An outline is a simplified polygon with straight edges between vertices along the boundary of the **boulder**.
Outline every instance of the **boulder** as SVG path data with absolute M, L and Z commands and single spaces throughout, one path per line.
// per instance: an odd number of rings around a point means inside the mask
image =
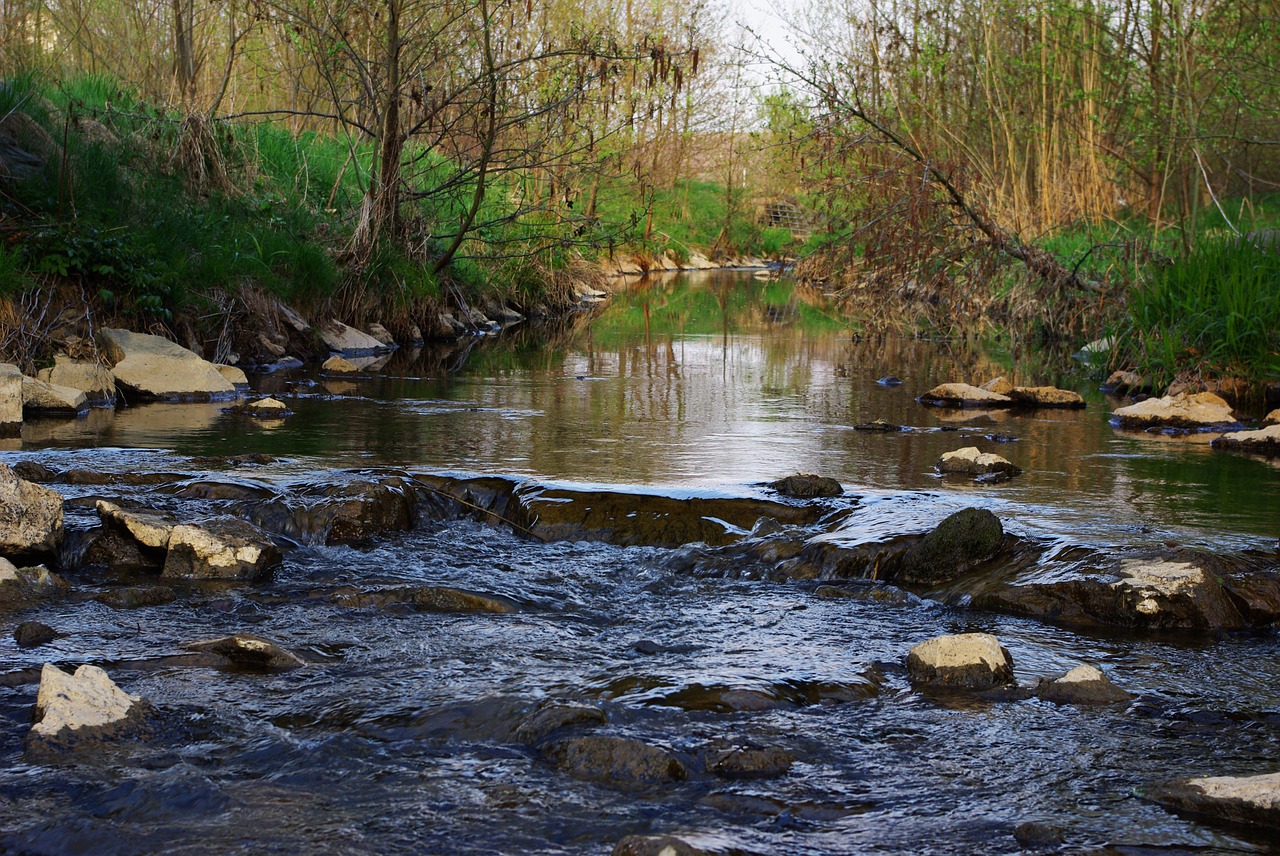
M 958 474 L 976 476 L 991 474 L 1014 476 L 1021 474 L 1022 470 L 1003 457 L 990 453 L 984 453 L 977 447 L 966 447 L 942 455 L 935 465 L 938 472 L 944 475 Z
M 770 483 L 768 486 L 782 495 L 793 498 L 802 498 L 837 497 L 843 494 L 843 486 L 835 479 L 810 474 L 798 473 Z
M 993 635 L 982 633 L 967 633 L 937 637 L 914 646 L 908 654 L 906 665 L 909 677 L 914 683 L 934 687 L 985 690 L 1013 682 L 1012 660 L 1008 652 Z
M 354 373 L 359 371 L 358 367 L 350 361 L 339 355 L 335 355 L 328 358 L 321 366 L 322 371 L 333 373 Z
M 104 328 L 98 332 L 103 354 L 109 363 L 117 385 L 143 398 L 156 399 L 208 400 L 235 397 L 236 388 L 221 375 L 216 367 L 193 352 L 167 339 L 157 336 L 113 328 Z
M 249 633 L 239 633 L 225 637 L 189 643 L 182 647 L 190 650 L 213 654 L 225 658 L 232 666 L 249 671 L 279 672 L 292 670 L 304 666 L 306 662 L 294 653 L 267 639 Z
M 236 387 L 247 387 L 249 383 L 247 376 L 243 370 L 235 366 L 223 364 L 214 364 L 215 369 L 223 376 L 223 378 Z
M 171 516 L 151 512 L 126 509 L 110 501 L 100 500 L 94 505 L 105 526 L 127 535 L 139 545 L 149 550 L 167 551 L 171 531 L 179 522 Z
M 22 423 L 24 396 L 24 379 L 22 373 L 16 366 L 9 364 L 0 364 L 0 434 L 14 434 L 19 431 Z
M 1261 425 L 1265 427 L 1280 425 L 1280 409 L 1276 409 L 1267 414 L 1263 419 Z
M 36 379 L 57 386 L 68 386 L 81 391 L 91 404 L 115 404 L 115 377 L 111 375 L 111 371 L 99 363 L 88 360 L 75 360 L 62 352 L 54 357 L 54 365 L 48 369 L 42 369 L 36 372 Z
M 1003 376 L 999 376 L 986 383 L 981 385 L 981 389 L 1000 395 L 1009 396 L 1011 392 L 1015 389 L 1014 385 Z
M 81 665 L 72 676 L 47 662 L 43 667 L 34 714 L 35 723 L 28 734 L 27 745 L 29 749 L 61 750 L 79 747 L 87 743 L 127 736 L 142 730 L 148 705 L 141 699 L 121 691 L 101 668 L 90 665 Z
M 687 770 L 680 760 L 666 750 L 634 739 L 614 736 L 583 736 L 555 742 L 544 750 L 549 758 L 564 771 L 576 778 L 595 781 L 621 788 L 632 788 L 666 784 L 684 780 L 687 776 Z
M 390 348 L 396 347 L 396 342 L 394 337 L 381 323 L 373 322 L 367 326 L 367 334 L 385 347 Z
M 603 710 L 593 706 L 579 704 L 555 702 L 544 705 L 521 721 L 515 731 L 515 739 L 525 743 L 536 743 L 559 730 L 572 727 L 583 728 L 603 724 L 608 720 Z
M 66 593 L 69 587 L 66 582 L 42 565 L 19 568 L 8 560 L 0 557 L 0 612 L 8 612 L 26 608 L 40 602 L 56 598 Z
M 50 642 L 57 638 L 59 634 L 52 628 L 38 621 L 24 621 L 18 625 L 13 634 L 15 641 L 20 648 L 37 647 Z
M 8 465 L 0 464 L 0 555 L 13 557 L 50 555 L 56 552 L 63 538 L 63 500 L 61 495 L 52 489 L 23 480 Z
M 992 408 L 1013 407 L 1015 402 L 1008 396 L 963 383 L 947 383 L 936 386 L 918 398 L 922 404 L 945 407 L 975 407 Z
M 227 516 L 207 519 L 197 524 L 180 524 L 172 528 L 168 541 L 162 576 L 175 578 L 255 580 L 265 577 L 282 561 L 282 555 L 270 538 L 256 526 L 239 518 Z
M 1122 429 L 1135 430 L 1166 429 L 1207 430 L 1237 427 L 1238 423 L 1228 403 L 1214 393 L 1186 393 L 1155 399 L 1150 399 L 1117 409 L 1112 413 L 1112 422 Z
M 1268 625 L 1280 617 L 1280 581 L 1247 565 L 1236 570 L 1222 557 L 1189 549 L 1140 555 L 1115 556 L 1102 553 L 1092 556 L 1077 551 L 1065 566 L 1040 563 L 1009 579 L 976 586 L 970 595 L 972 607 L 1018 614 L 1069 625 L 1118 627 L 1149 630 L 1235 630 Z
M 1020 406 L 1035 408 L 1084 408 L 1087 404 L 1077 392 L 1046 386 L 1038 387 L 1016 387 L 1005 393 Z
M 255 417 L 263 419 L 282 419 L 289 415 L 289 411 L 287 405 L 275 398 L 266 398 L 249 403 L 245 407 L 245 411 Z
M 1040 679 L 1033 691 L 1034 695 L 1044 700 L 1058 704 L 1085 705 L 1097 705 L 1127 702 L 1133 698 L 1132 694 L 1114 685 L 1098 667 L 1085 664 L 1074 668 L 1061 677 L 1054 679 Z
M 1259 825 L 1275 828 L 1280 827 L 1280 772 L 1260 775 L 1233 777 L 1184 778 L 1160 784 L 1147 790 L 1146 796 L 1172 809 L 1193 813 L 1225 822 Z
M 668 835 L 629 835 L 620 840 L 611 851 L 611 856 L 710 856 L 709 851 L 695 846 L 679 838 Z
M 1234 432 L 1226 434 L 1211 441 L 1211 446 L 1216 449 L 1220 449 L 1243 452 L 1271 457 L 1280 457 L 1280 424 L 1271 424 L 1258 430 Z
M 334 319 L 331 319 L 317 325 L 317 330 L 325 343 L 331 351 L 344 355 L 368 355 L 387 351 L 388 347 L 384 343 L 369 335 Z
M 88 409 L 90 405 L 86 393 L 78 389 L 49 383 L 35 378 L 23 377 L 23 400 L 24 412 L 28 413 L 74 417 Z
M 968 508 L 951 514 L 923 539 L 906 552 L 896 574 L 892 578 L 893 582 L 930 585 L 944 583 L 970 571 L 996 554 L 1004 542 L 1004 532 L 1000 520 L 991 512 L 984 509 Z

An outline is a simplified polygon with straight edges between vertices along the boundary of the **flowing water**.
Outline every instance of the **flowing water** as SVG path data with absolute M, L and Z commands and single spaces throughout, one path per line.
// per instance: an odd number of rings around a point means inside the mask
M 101 663 L 128 692 L 148 698 L 158 709 L 154 734 L 57 763 L 23 754 L 35 684 L 0 687 L 0 851 L 28 853 L 607 853 L 625 834 L 671 833 L 716 853 L 1019 853 L 1012 829 L 1029 820 L 1061 826 L 1070 852 L 1266 852 L 1276 843 L 1257 832 L 1207 826 L 1141 799 L 1142 786 L 1176 776 L 1269 773 L 1280 767 L 1280 648 L 1272 634 L 1169 638 L 1068 630 L 1023 619 L 973 612 L 918 598 L 822 597 L 814 586 L 691 571 L 681 549 L 535 540 L 469 519 L 428 519 L 365 547 L 297 545 L 267 584 L 186 586 L 171 603 L 123 610 L 77 597 L 5 619 L 37 618 L 67 635 L 34 650 L 0 639 L 0 661 L 12 673 L 44 663 Z M 295 485 L 350 480 L 372 471 L 501 475 L 563 485 L 680 497 L 766 497 L 760 483 L 801 470 L 836 477 L 847 489 L 831 513 L 856 512 L 868 540 L 925 531 L 960 506 L 990 507 L 1013 533 L 1097 547 L 1175 542 L 1222 551 L 1274 547 L 1280 513 L 1280 471 L 1267 461 L 1215 452 L 1201 441 L 1117 434 L 1107 422 L 1109 403 L 1063 354 L 972 341 L 850 340 L 847 327 L 816 293 L 738 273 L 645 282 L 554 329 L 530 328 L 436 352 L 397 355 L 380 374 L 353 380 L 302 374 L 253 377 L 254 387 L 284 399 L 295 414 L 278 427 L 205 404 L 155 404 L 25 427 L 21 445 L 0 458 L 111 473 L 165 472 L 286 493 Z M 1020 683 L 1093 661 L 1137 697 L 1130 705 L 1088 708 L 930 696 L 913 691 L 900 664 L 910 646 L 933 635 L 979 630 L 996 634 L 1012 654 Z M 685 781 L 641 788 L 572 778 L 514 732 L 524 716 L 550 701 L 594 704 L 609 720 L 594 732 L 632 737 L 672 751 L 690 770 Z M 1087 410 L 1017 413 L 928 410 L 913 399 L 937 381 L 986 379 L 1077 388 L 1090 402 Z M 308 667 L 269 676 L 165 664 L 186 641 L 249 630 L 300 652 Z M 315 593 L 427 583 L 503 596 L 520 607 L 508 615 L 345 607 Z M 92 497 L 128 498 L 194 518 L 219 505 L 168 487 L 115 484 L 55 485 L 68 499 L 68 528 L 93 526 Z M 938 454 L 967 444 L 998 452 L 1027 470 L 1009 484 L 944 483 L 931 471 Z M 707 751 L 729 743 L 783 748 L 796 759 L 786 776 L 728 779 L 706 770 Z M 275 455 L 274 463 L 225 471 L 207 458 L 252 452 Z M 878 418 L 912 429 L 894 434 L 854 430 Z M 84 593 L 109 584 L 71 571 L 67 577 Z M 733 690 L 767 703 L 724 705 Z

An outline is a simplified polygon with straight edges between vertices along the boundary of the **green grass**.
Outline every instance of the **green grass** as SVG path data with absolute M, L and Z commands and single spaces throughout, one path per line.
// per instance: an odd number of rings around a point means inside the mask
M 1179 376 L 1237 377 L 1256 382 L 1280 376 L 1280 253 L 1260 249 L 1247 242 L 1232 240 L 1202 241 L 1195 251 L 1171 264 L 1154 270 L 1131 292 L 1126 313 L 1115 330 L 1120 351 L 1133 360 L 1138 371 L 1160 388 Z

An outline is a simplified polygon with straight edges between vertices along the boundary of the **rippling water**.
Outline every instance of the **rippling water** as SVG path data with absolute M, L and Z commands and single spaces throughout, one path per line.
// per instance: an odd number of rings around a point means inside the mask
M 1267 852 L 1275 843 L 1255 832 L 1223 831 L 1171 814 L 1136 795 L 1145 784 L 1179 775 L 1274 772 L 1280 752 L 1280 652 L 1272 635 L 1196 639 L 1078 633 L 1025 620 L 970 612 L 919 599 L 825 598 L 813 586 L 690 574 L 679 550 L 525 540 L 499 527 L 435 520 L 366 548 L 307 546 L 292 550 L 269 584 L 188 587 L 170 604 L 123 611 L 76 598 L 5 619 L 36 618 L 68 634 L 47 646 L 21 651 L 6 634 L 0 652 L 8 670 L 54 663 L 104 662 L 119 684 L 160 709 L 158 733 L 61 764 L 40 763 L 21 751 L 36 686 L 0 687 L 0 849 L 13 852 L 604 853 L 628 833 L 671 833 L 721 853 L 1019 853 L 1012 828 L 1032 819 L 1062 826 L 1071 852 Z M 284 490 L 303 480 L 349 478 L 337 468 L 380 466 L 516 475 L 579 484 L 631 485 L 662 493 L 751 495 L 753 484 L 801 469 L 838 477 L 860 504 L 868 539 L 926 529 L 953 509 L 974 503 L 995 509 L 1012 531 L 1098 545 L 1175 540 L 1222 549 L 1273 542 L 1280 513 L 1277 469 L 1262 461 L 1212 452 L 1201 444 L 1117 435 L 1106 422 L 1108 403 L 1058 355 L 1010 355 L 983 343 L 854 342 L 814 294 L 724 274 L 698 282 L 663 282 L 619 297 L 604 311 L 542 337 L 529 332 L 450 353 L 397 358 L 382 376 L 355 381 L 302 376 L 255 378 L 296 412 L 281 428 L 253 422 L 211 405 L 150 405 L 73 423 L 37 425 L 5 460 L 35 459 L 53 467 L 203 474 L 193 457 L 263 450 L 282 459 L 235 475 Z M 1020 683 L 1095 661 L 1138 698 L 1131 705 L 1087 710 L 1044 703 L 964 701 L 912 692 L 900 665 L 910 645 L 939 633 L 991 631 L 1011 650 Z M 634 791 L 573 779 L 512 735 L 520 718 L 548 699 L 596 704 L 609 718 L 598 732 L 636 737 L 688 759 L 694 772 L 686 782 Z M 986 380 L 995 375 L 1080 389 L 1091 405 L 1081 412 L 962 414 L 926 410 L 912 399 L 939 380 Z M 250 630 L 300 652 L 311 665 L 286 675 L 260 675 L 145 664 L 191 639 Z M 506 596 L 522 607 L 514 614 L 450 614 L 337 607 L 325 591 L 429 583 Z M 731 781 L 700 771 L 698 754 L 723 739 L 785 748 L 797 761 L 785 777 Z M 983 487 L 939 481 L 930 470 L 940 452 L 972 443 L 1002 453 L 1028 471 L 1010 484 Z M 209 511 L 209 503 L 143 488 L 58 485 L 67 497 L 126 496 L 192 516 Z M 724 691 L 751 691 L 766 709 L 722 712 Z M 851 426 L 878 417 L 916 429 L 898 434 L 858 433 Z M 71 507 L 71 526 L 91 525 L 92 512 Z M 108 583 L 71 574 L 82 593 Z M 1019 439 L 996 447 L 983 436 L 997 431 Z M 892 372 L 905 384 L 887 389 L 874 380 Z

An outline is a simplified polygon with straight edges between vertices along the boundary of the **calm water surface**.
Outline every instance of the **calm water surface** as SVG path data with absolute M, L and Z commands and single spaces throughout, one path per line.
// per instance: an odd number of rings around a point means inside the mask
M 1272 635 L 1169 639 L 1079 633 L 1019 619 L 972 613 L 909 597 L 899 603 L 815 596 L 813 586 L 691 575 L 679 551 L 582 543 L 539 543 L 469 521 L 435 521 L 367 548 L 300 546 L 263 586 L 195 587 L 170 604 L 123 611 L 79 598 L 5 619 L 36 618 L 68 634 L 44 648 L 19 650 L 6 632 L 0 651 L 6 669 L 97 661 L 163 713 L 158 734 L 65 764 L 40 764 L 21 752 L 36 686 L 0 688 L 0 849 L 6 852 L 605 853 L 626 833 L 673 833 L 721 853 L 1019 853 L 1011 829 L 1028 820 L 1049 821 L 1065 830 L 1068 852 L 1268 852 L 1273 843 L 1255 833 L 1219 830 L 1169 813 L 1137 796 L 1144 784 L 1178 775 L 1274 772 L 1280 762 L 1280 649 Z M 1181 542 L 1223 550 L 1274 545 L 1280 513 L 1280 471 L 1265 461 L 1213 452 L 1202 442 L 1117 434 L 1108 424 L 1109 403 L 1064 355 L 977 342 L 851 341 L 847 326 L 814 293 L 733 273 L 643 284 L 554 330 L 529 329 L 431 354 L 398 354 L 380 375 L 354 380 L 301 374 L 254 377 L 255 388 L 281 396 L 296 414 L 278 428 L 225 412 L 225 405 L 151 405 L 25 428 L 22 446 L 2 458 L 123 472 L 151 470 L 206 475 L 192 457 L 266 451 L 281 460 L 233 475 L 277 488 L 350 478 L 350 468 L 463 471 L 679 494 L 758 495 L 760 482 L 801 470 L 840 478 L 873 536 L 922 531 L 964 504 L 992 507 L 1011 531 L 1094 545 Z M 725 781 L 704 774 L 670 787 L 632 791 L 572 779 L 512 737 L 513 722 L 548 699 L 597 704 L 610 718 L 600 733 L 634 736 L 691 758 L 721 739 L 784 747 L 798 760 L 786 777 Z M 937 634 L 972 630 L 995 632 L 1012 652 L 1021 683 L 1095 661 L 1138 698 L 1129 706 L 1082 710 L 1039 702 L 963 703 L 913 693 L 899 665 L 912 644 Z M 130 661 L 179 652 L 184 641 L 244 630 L 266 635 L 304 654 L 310 667 L 278 677 L 175 668 L 130 669 Z M 1001 373 L 1018 383 L 1062 385 L 1086 395 L 1087 410 L 1018 414 L 928 410 L 913 398 L 941 380 L 985 381 Z M 429 582 L 507 596 L 522 606 L 514 615 L 449 615 L 340 608 L 316 592 Z M 1001 453 L 1028 471 L 1010 484 L 983 487 L 939 480 L 931 471 L 939 454 L 966 444 Z M 196 517 L 210 504 L 146 488 L 57 486 L 69 497 L 121 496 Z M 754 690 L 778 701 L 773 709 L 718 714 L 695 700 L 722 689 Z M 878 418 L 913 429 L 888 435 L 853 429 Z M 69 526 L 92 525 L 92 511 L 71 507 Z M 106 583 L 71 575 L 80 592 Z M 875 383 L 889 373 L 905 381 L 895 388 Z

